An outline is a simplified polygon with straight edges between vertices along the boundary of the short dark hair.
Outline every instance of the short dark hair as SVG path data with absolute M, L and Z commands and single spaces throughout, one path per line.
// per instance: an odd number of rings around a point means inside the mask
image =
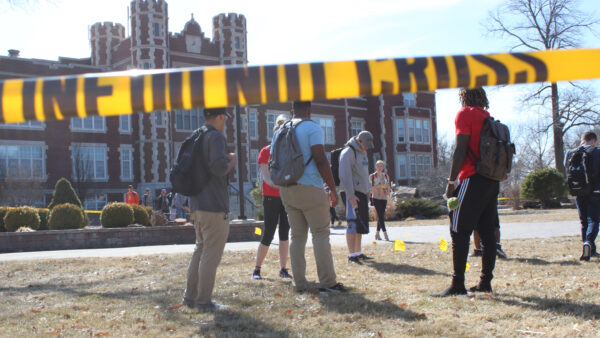
M 310 112 L 311 106 L 311 102 L 309 101 L 295 101 L 293 102 L 293 106 L 294 114 L 296 115 L 298 114 L 303 115 L 309 112 Z
M 584 133 L 582 137 L 582 140 L 586 142 L 589 142 L 593 140 L 597 140 L 597 136 L 595 132 L 591 131 L 588 131 Z
M 463 107 L 480 107 L 485 109 L 489 109 L 489 102 L 487 98 L 485 90 L 481 87 L 471 89 L 461 88 L 459 92 L 459 96 L 461 103 Z

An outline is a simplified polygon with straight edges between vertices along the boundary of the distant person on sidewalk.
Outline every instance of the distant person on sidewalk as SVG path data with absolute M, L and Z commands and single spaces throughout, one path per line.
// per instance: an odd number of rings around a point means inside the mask
M 456 142 L 446 194 L 447 198 L 458 197 L 459 207 L 450 212 L 450 232 L 452 239 L 453 273 L 451 286 L 443 291 L 432 295 L 438 297 L 444 297 L 458 295 L 468 295 L 465 286 L 465 272 L 469 247 L 470 237 L 473 230 L 478 230 L 483 247 L 481 279 L 478 285 L 470 288 L 470 292 L 492 292 L 491 282 L 496 258 L 496 240 L 494 234 L 495 225 L 498 218 L 497 205 L 497 199 L 499 191 L 499 182 L 485 177 L 477 173 L 475 162 L 480 156 L 479 144 L 485 118 L 491 118 L 490 114 L 486 109 L 490 106 L 484 88 L 468 89 L 464 88 L 459 91 L 459 97 L 463 108 L 459 110 L 455 118 L 456 134 Z M 460 182 L 457 187 L 458 178 Z
M 336 277 L 330 243 L 329 214 L 329 207 L 337 205 L 337 194 L 332 172 L 324 148 L 324 138 L 323 131 L 319 125 L 310 119 L 311 115 L 311 103 L 295 101 L 293 105 L 294 117 L 291 122 L 285 124 L 274 134 L 271 152 L 271 156 L 275 156 L 274 149 L 276 148 L 277 136 L 286 128 L 292 128 L 287 124 L 293 124 L 297 140 L 303 157 L 306 162 L 302 175 L 297 182 L 290 186 L 280 187 L 280 195 L 288 215 L 291 231 L 290 256 L 294 284 L 297 292 L 304 292 L 307 288 L 305 250 L 309 230 L 311 230 L 314 253 L 319 281 L 319 292 L 324 293 L 339 293 L 348 291 L 343 285 L 337 282 Z M 323 189 L 324 179 L 330 189 L 329 198 Z
M 184 219 L 188 220 L 189 219 L 188 214 L 190 210 L 189 205 L 189 197 L 183 195 L 179 193 L 175 193 L 174 199 L 171 204 L 175 206 L 176 219 Z
M 288 217 L 280 196 L 279 190 L 271 180 L 268 165 L 270 157 L 270 145 L 261 149 L 258 158 L 258 162 L 262 178 L 262 182 L 261 191 L 263 196 L 264 224 L 264 229 L 260 243 L 258 248 L 255 267 L 252 273 L 252 279 L 258 280 L 262 279 L 261 274 L 261 268 L 268 251 L 279 223 L 279 253 L 280 267 L 279 276 L 282 278 L 292 278 L 287 269 L 287 264 L 289 249 L 289 228 Z M 289 119 L 284 115 L 279 115 L 276 120 L 273 132 L 275 133 L 279 128 L 283 124 Z
M 162 188 L 159 196 L 156 200 L 155 205 L 155 209 L 161 212 L 165 218 L 166 219 L 168 219 L 168 217 L 170 209 L 170 201 L 167 194 L 167 189 Z
M 583 253 L 579 260 L 585 261 L 589 261 L 591 257 L 598 257 L 595 242 L 599 230 L 600 214 L 600 149 L 596 147 L 597 143 L 597 135 L 593 132 L 589 131 L 584 133 L 579 147 L 568 151 L 565 157 L 565 167 L 567 170 L 567 184 L 571 193 L 575 195 L 576 204 L 581 224 L 581 234 L 583 245 Z
M 131 185 L 128 186 L 128 191 L 126 194 L 125 200 L 126 204 L 134 204 L 138 205 L 139 203 L 139 197 L 137 193 L 133 190 L 133 186 Z
M 154 208 L 154 201 L 153 197 L 150 192 L 150 188 L 146 188 L 145 193 L 142 197 L 142 205 L 149 207 Z
M 202 176 L 202 182 L 208 175 L 208 180 L 204 188 L 196 195 L 190 197 L 190 207 L 196 235 L 196 242 L 195 249 L 190 261 L 187 276 L 187 283 L 183 299 L 185 306 L 198 308 L 202 310 L 211 309 L 218 309 L 227 307 L 212 300 L 217 268 L 220 262 L 229 233 L 229 202 L 228 175 L 236 165 L 236 157 L 234 153 L 227 153 L 227 142 L 223 132 L 228 116 L 225 107 L 217 109 L 205 109 L 204 113 L 205 121 L 203 128 L 207 129 L 202 141 L 202 150 L 195 153 L 194 156 L 201 156 L 205 165 L 201 170 L 197 170 L 197 174 Z
M 381 240 L 380 231 L 382 231 L 385 241 L 390 241 L 386 231 L 385 222 L 385 213 L 388 199 L 391 189 L 389 176 L 384 172 L 385 164 L 381 159 L 376 162 L 376 171 L 370 175 L 372 201 L 376 211 L 377 217 L 377 228 L 375 236 L 375 240 Z
M 340 185 L 346 193 L 347 200 L 346 209 L 346 219 L 348 223 L 346 234 L 347 244 L 349 252 L 348 263 L 362 264 L 360 260 L 372 259 L 362 252 L 361 248 L 362 234 L 369 234 L 369 203 L 368 196 L 370 189 L 367 149 L 373 149 L 373 137 L 371 133 L 367 131 L 361 131 L 356 137 L 352 137 L 346 144 L 340 155 L 339 164 L 339 171 Z

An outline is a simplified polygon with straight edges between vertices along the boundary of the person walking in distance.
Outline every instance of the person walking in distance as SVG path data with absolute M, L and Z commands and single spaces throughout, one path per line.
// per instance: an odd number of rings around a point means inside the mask
M 151 195 L 150 190 L 149 188 L 146 188 L 145 192 L 142 198 L 142 205 L 153 208 L 154 206 L 153 196 Z
M 597 143 L 597 135 L 593 132 L 589 131 L 582 134 L 581 145 L 577 148 L 568 151 L 565 157 L 565 166 L 568 172 L 567 184 L 571 193 L 575 195 L 575 199 L 581 225 L 581 234 L 583 245 L 583 252 L 580 260 L 585 261 L 589 261 L 591 257 L 598 257 L 595 242 L 599 230 L 600 214 L 600 149 L 596 147 Z M 580 174 L 576 174 L 579 170 Z
M 308 282 L 305 275 L 306 270 L 305 249 L 309 228 L 312 235 L 313 247 L 319 281 L 319 292 L 324 293 L 338 293 L 348 291 L 343 285 L 337 282 L 329 238 L 330 234 L 329 225 L 329 207 L 337 205 L 337 193 L 333 177 L 324 149 L 324 132 L 318 124 L 310 120 L 311 114 L 311 103 L 295 101 L 293 105 L 294 118 L 279 129 L 274 135 L 271 156 L 279 133 L 290 123 L 294 125 L 296 137 L 306 164 L 302 175 L 294 185 L 280 187 L 281 198 L 287 212 L 291 230 L 290 257 L 294 283 L 296 291 L 301 292 L 307 290 Z M 323 189 L 324 179 L 330 189 L 329 198 Z
M 252 279 L 261 280 L 261 267 L 273 238 L 278 223 L 279 225 L 279 251 L 280 267 L 279 276 L 282 278 L 292 278 L 286 267 L 288 258 L 289 244 L 289 226 L 287 214 L 282 202 L 278 188 L 274 184 L 271 180 L 268 165 L 270 157 L 270 145 L 261 149 L 258 158 L 258 162 L 263 181 L 261 189 L 263 197 L 264 219 L 264 229 L 260 243 L 258 248 L 255 267 L 252 273 Z M 276 120 L 274 131 L 274 134 L 280 126 L 287 121 L 286 115 L 279 115 Z
M 376 171 L 370 175 L 372 201 L 376 211 L 377 217 L 377 228 L 375 236 L 375 240 L 382 240 L 379 233 L 381 230 L 386 241 L 390 241 L 386 231 L 385 222 L 385 213 L 388 199 L 391 189 L 389 176 L 384 172 L 385 164 L 381 159 L 376 162 Z
M 455 118 L 456 133 L 456 145 L 453 156 L 450 175 L 446 192 L 446 197 L 458 197 L 459 207 L 450 212 L 453 262 L 454 271 L 451 285 L 443 291 L 432 295 L 438 297 L 444 297 L 456 295 L 466 295 L 467 291 L 464 284 L 465 278 L 465 272 L 471 233 L 476 229 L 480 235 L 483 249 L 481 278 L 479 284 L 469 289 L 473 292 L 492 292 L 491 282 L 496 258 L 496 240 L 494 234 L 495 224 L 498 217 L 497 204 L 497 199 L 499 191 L 499 182 L 485 177 L 476 172 L 475 158 L 480 158 L 480 137 L 485 119 L 491 117 L 487 109 L 489 104 L 484 88 L 467 89 L 463 88 L 459 92 L 459 96 L 462 106 Z M 458 178 L 460 182 L 457 187 Z
M 340 185 L 346 193 L 346 217 L 348 224 L 346 236 L 349 253 L 348 262 L 351 263 L 362 264 L 359 259 L 371 259 L 361 251 L 362 234 L 368 234 L 369 230 L 369 201 L 368 196 L 370 189 L 367 149 L 373 149 L 373 137 L 371 133 L 367 131 L 361 131 L 356 137 L 352 137 L 346 144 L 340 155 L 339 164 L 339 171 Z
M 136 191 L 133 190 L 133 186 L 131 185 L 128 186 L 128 191 L 125 198 L 126 204 L 139 204 L 139 196 Z
M 195 153 L 194 156 L 201 156 L 205 166 L 195 173 L 203 178 L 209 177 L 205 186 L 197 195 L 190 196 L 191 219 L 194 225 L 196 237 L 195 249 L 190 261 L 187 274 L 187 283 L 183 298 L 183 304 L 203 310 L 208 309 L 217 309 L 227 307 L 212 300 L 212 296 L 217 268 L 220 262 L 229 233 L 229 202 L 228 175 L 236 165 L 236 157 L 234 153 L 227 153 L 227 143 L 223 132 L 228 116 L 225 108 L 204 110 L 206 133 L 203 137 L 201 150 Z

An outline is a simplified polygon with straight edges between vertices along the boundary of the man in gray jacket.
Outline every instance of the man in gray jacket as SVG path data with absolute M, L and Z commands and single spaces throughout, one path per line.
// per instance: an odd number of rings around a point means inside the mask
M 227 153 L 227 143 L 223 132 L 228 115 L 225 108 L 209 109 L 204 110 L 205 124 L 208 130 L 203 137 L 201 150 L 193 156 L 201 156 L 206 166 L 197 171 L 199 175 L 208 175 L 209 178 L 205 186 L 199 194 L 190 197 L 191 219 L 195 227 L 196 239 L 196 246 L 189 265 L 187 276 L 187 286 L 184 293 L 183 302 L 186 306 L 201 309 L 217 309 L 227 307 L 211 300 L 215 281 L 216 271 L 222 256 L 229 232 L 229 207 L 228 174 L 234 167 L 236 163 L 236 157 L 234 153 Z
M 351 263 L 362 264 L 360 260 L 372 259 L 362 253 L 361 248 L 362 235 L 369 233 L 369 217 L 368 196 L 370 189 L 368 159 L 366 150 L 373 148 L 373 137 L 371 133 L 367 131 L 361 131 L 356 137 L 352 137 L 346 144 L 345 149 L 340 153 L 339 167 L 340 189 L 346 191 L 346 218 L 348 222 L 348 226 L 346 236 L 349 253 L 348 262 Z

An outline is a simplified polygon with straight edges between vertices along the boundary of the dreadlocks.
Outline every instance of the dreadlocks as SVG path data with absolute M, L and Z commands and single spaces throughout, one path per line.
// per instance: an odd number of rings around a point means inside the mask
M 489 109 L 489 102 L 487 98 L 486 94 L 483 88 L 480 87 L 472 89 L 461 88 L 459 92 L 459 96 L 462 106 L 465 107 L 469 106 L 474 107 L 480 107 L 485 109 Z

